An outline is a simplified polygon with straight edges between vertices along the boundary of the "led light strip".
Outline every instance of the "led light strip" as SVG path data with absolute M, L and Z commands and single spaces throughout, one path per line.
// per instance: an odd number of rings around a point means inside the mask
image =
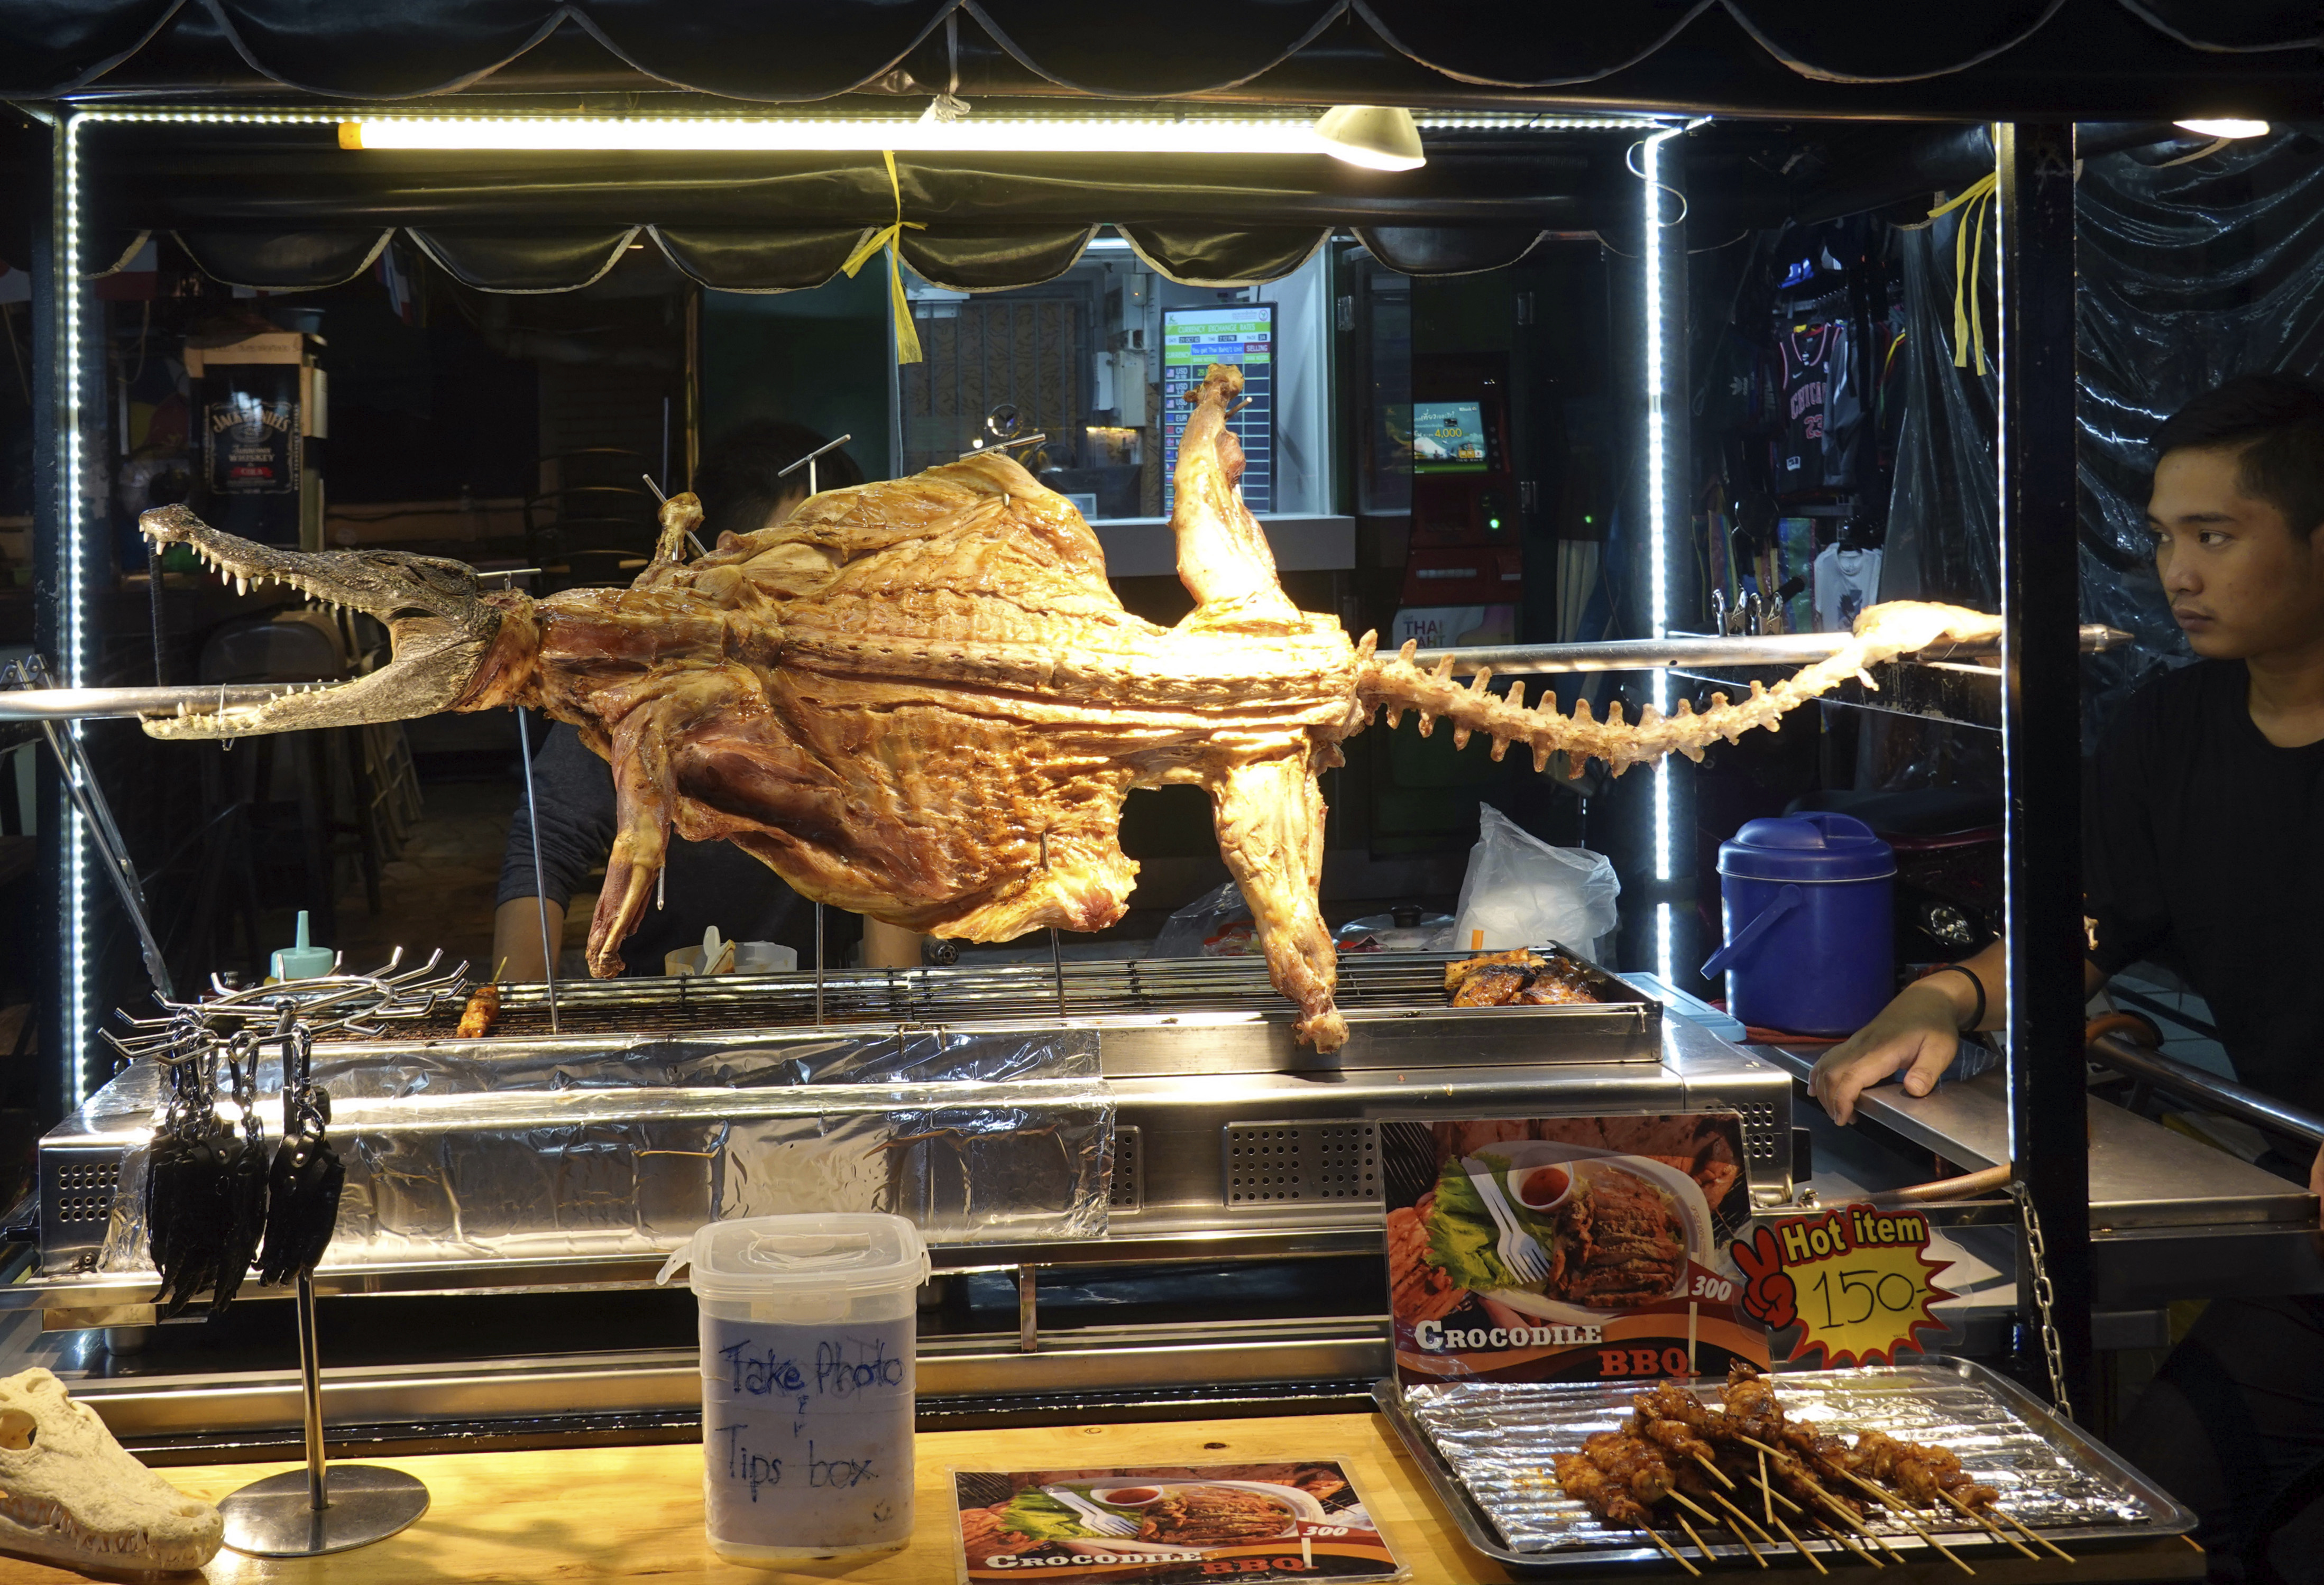
M 94 531 L 83 434 L 85 382 L 90 377 L 83 364 L 87 283 L 80 269 L 83 242 L 79 132 L 88 123 L 315 124 L 337 122 L 341 115 L 320 113 L 156 109 L 94 108 L 73 111 L 61 121 L 62 152 L 58 222 L 60 247 L 53 275 L 62 309 L 60 343 L 63 357 L 62 513 L 60 526 L 65 547 L 60 654 L 57 657 L 60 687 L 90 687 L 89 534 Z M 82 816 L 69 800 L 61 812 L 66 930 L 70 950 L 64 982 L 63 1094 L 70 1106 L 86 1098 L 85 1077 L 92 1027 L 89 944 L 93 859 Z M 77 720 L 64 725 L 78 740 L 83 732 Z
M 1663 143 L 1683 129 L 1670 126 L 1642 140 L 1640 162 L 1643 197 L 1643 266 L 1645 291 L 1648 524 L 1652 638 L 1667 637 L 1670 604 L 1668 456 L 1667 417 L 1665 397 L 1670 381 L 1668 336 L 1665 328 L 1665 270 L 1659 153 Z M 1654 768 L 1654 875 L 1659 883 L 1673 880 L 1674 768 L 1667 754 Z M 1665 898 L 1655 903 L 1655 951 L 1658 975 L 1666 985 L 1674 985 L 1674 905 Z M 1666 715 L 1672 705 L 1667 669 L 1656 669 L 1651 684 L 1655 707 Z
M 81 431 L 81 349 L 80 207 L 78 133 L 83 116 L 70 114 L 60 124 L 62 152 L 58 221 L 61 257 L 51 261 L 51 289 L 60 294 L 62 321 L 60 341 L 64 365 L 60 531 L 64 541 L 64 593 L 59 683 L 67 687 L 85 687 L 88 591 L 86 587 Z M 84 1074 L 88 1037 L 88 835 L 76 801 L 68 797 L 60 810 L 69 956 L 64 980 L 62 1094 L 69 1109 L 78 1107 L 85 1096 Z M 71 720 L 63 728 L 78 741 L 82 723 Z M 71 766 L 62 766 L 59 773 L 70 777 Z
M 65 361 L 62 522 L 66 544 L 60 681 L 65 687 L 90 687 L 88 530 L 91 516 L 83 474 L 84 299 L 79 133 L 85 124 L 340 125 L 342 146 L 637 149 L 666 148 L 1032 152 L 1066 147 L 1090 152 L 1333 153 L 1309 118 L 974 118 L 949 124 L 918 121 L 711 118 L 425 117 L 328 111 L 276 111 L 153 107 L 77 109 L 63 118 L 57 289 L 61 294 L 61 346 Z M 82 1099 L 89 1027 L 90 855 L 78 813 L 69 807 L 63 816 L 67 928 L 71 955 L 65 979 L 65 1094 L 75 1105 Z M 1536 131 L 1638 129 L 1668 125 L 1655 119 L 1480 115 L 1415 117 L 1417 125 L 1430 129 Z M 1650 299 L 1649 363 L 1659 382 L 1662 354 L 1660 253 L 1652 173 L 1657 136 L 1646 143 Z M 1657 382 L 1652 412 L 1656 637 L 1664 624 L 1662 430 Z M 1658 790 L 1657 874 L 1667 875 L 1667 793 Z M 731 140 L 715 143 L 668 142 L 680 134 Z M 494 145 L 447 140 L 485 134 L 504 138 Z M 1664 965 L 1668 973 L 1667 907 L 1663 911 Z

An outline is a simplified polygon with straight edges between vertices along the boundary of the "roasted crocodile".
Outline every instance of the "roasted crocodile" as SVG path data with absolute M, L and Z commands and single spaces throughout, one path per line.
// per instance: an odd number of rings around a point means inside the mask
M 593 973 L 620 973 L 620 948 L 652 898 L 669 833 L 737 843 L 807 897 L 937 935 L 991 942 L 1045 926 L 1094 931 L 1120 918 L 1138 869 L 1118 843 L 1120 805 L 1130 788 L 1186 782 L 1209 792 L 1222 854 L 1251 909 L 1275 986 L 1299 1005 L 1298 1037 L 1328 1052 L 1347 1037 L 1333 1000 L 1334 950 L 1318 908 L 1324 808 L 1316 777 L 1378 711 L 1450 719 L 1460 745 L 1476 733 L 1528 747 L 1540 768 L 1557 751 L 1623 769 L 1760 726 L 1872 663 L 1938 642 L 1991 637 L 1997 620 L 1944 605 L 1876 606 L 1843 652 L 1769 688 L 1701 714 L 1558 714 L 1554 694 L 1526 708 L 1522 686 L 1502 696 L 1418 667 L 1287 601 L 1264 536 L 1238 493 L 1244 457 L 1226 422 L 1240 372 L 1214 364 L 1194 397 L 1176 474 L 1177 569 L 1198 607 L 1170 629 L 1131 616 L 1110 588 L 1099 541 L 1071 503 L 994 453 L 812 498 L 779 527 L 722 538 L 706 556 L 685 558 L 699 502 L 673 496 L 651 560 L 629 590 L 481 594 L 474 571 L 454 561 L 377 551 L 306 553 L 271 549 L 212 530 L 179 506 L 145 512 L 142 530 L 157 543 L 186 543 L 231 581 L 281 583 L 385 622 L 394 659 L 355 682 L 250 705 L 148 720 L 154 736 L 216 738 L 523 705 L 573 724 L 614 769 L 620 826 L 587 945 Z

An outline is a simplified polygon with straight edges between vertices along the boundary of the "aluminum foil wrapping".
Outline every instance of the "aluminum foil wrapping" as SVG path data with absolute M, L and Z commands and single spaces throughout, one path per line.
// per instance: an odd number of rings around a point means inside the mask
M 1877 1430 L 1902 1439 L 1948 1445 L 1978 1482 L 1996 1488 L 2006 1510 L 2026 1525 L 2061 1533 L 2174 1528 L 2178 1516 L 2080 1449 L 2044 1433 L 1986 1381 L 1931 1364 L 1829 1372 L 1784 1372 L 1778 1379 L 1781 1404 L 1793 1420 L 1822 1422 L 1836 1435 Z M 1563 1496 L 1551 1464 L 1554 1454 L 1579 1450 L 1591 1433 L 1622 1428 L 1629 1415 L 1628 1400 L 1645 1383 L 1528 1384 L 1434 1383 L 1406 1388 L 1405 1406 L 1515 1553 L 1637 1548 L 1637 1532 L 1602 1525 L 1582 1504 Z M 1868 1527 L 1911 1544 L 1911 1532 L 1877 1504 L 1864 1516 Z M 1920 1512 L 1915 1521 L 1940 1534 L 1974 1528 L 1958 1515 Z
M 643 1041 L 611 1050 L 584 1042 L 451 1042 L 319 1049 L 313 1071 L 333 1095 L 331 1133 L 348 1172 L 328 1266 L 659 1254 L 676 1249 L 703 1222 L 752 1215 L 878 1211 L 908 1216 L 933 1244 L 1097 1238 L 1105 1233 L 1114 1120 L 1092 1034 L 1063 1030 L 1036 1037 L 918 1033 Z M 99 1270 L 148 1269 L 142 1189 L 161 1077 L 141 1062 L 89 1101 L 78 1120 L 91 1137 L 120 1137 L 125 1155 Z M 262 1067 L 259 1118 L 280 1129 L 280 1070 Z

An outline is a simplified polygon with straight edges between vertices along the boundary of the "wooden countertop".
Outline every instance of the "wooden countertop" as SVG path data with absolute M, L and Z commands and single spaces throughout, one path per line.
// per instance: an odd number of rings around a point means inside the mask
M 949 1469 L 1012 1470 L 1160 1463 L 1246 1462 L 1341 1458 L 1417 1582 L 1506 1582 L 1511 1576 L 1462 1544 L 1379 1415 L 1349 1415 L 927 1433 L 916 1438 L 916 1540 L 908 1550 L 874 1559 L 807 1564 L 781 1573 L 730 1564 L 710 1553 L 703 1532 L 702 1451 L 698 1443 L 375 1459 L 420 1478 L 431 1490 L 430 1511 L 408 1531 L 368 1548 L 317 1560 L 268 1561 L 222 1551 L 203 1573 L 213 1585 L 411 1585 L 423 1581 L 655 1581 L 655 1585 L 737 1584 L 779 1579 L 844 1579 L 851 1585 L 954 1585 L 957 1576 Z M 295 1465 L 274 1463 L 171 1467 L 161 1472 L 181 1489 L 212 1501 L 259 1478 Z M 80 1575 L 0 1557 L 0 1585 L 68 1585 Z
M 922 1433 L 916 1443 L 916 1539 L 910 1549 L 880 1557 L 765 1571 L 728 1563 L 709 1553 L 703 1532 L 699 1443 L 376 1459 L 426 1482 L 433 1497 L 429 1513 L 406 1532 L 370 1547 L 317 1560 L 266 1561 L 222 1551 L 201 1576 L 217 1585 L 434 1585 L 651 1580 L 657 1585 L 743 1585 L 771 1580 L 844 1580 L 850 1585 L 956 1585 L 950 1470 L 1341 1459 L 1357 1480 L 1372 1514 L 1419 1585 L 1500 1585 L 1513 1577 L 1465 1544 L 1379 1415 L 1349 1415 L 1045 1427 Z M 2074 1564 L 2029 1563 L 2009 1553 L 1976 1557 L 1976 1585 L 2096 1585 L 2099 1581 L 2195 1580 L 2203 1577 L 2202 1553 L 2178 1537 Z M 271 1463 L 172 1467 L 162 1471 L 177 1487 L 210 1501 L 292 1464 Z M 1967 1578 L 1942 1562 L 1914 1562 L 1882 1571 L 1884 1585 L 1960 1585 Z M 0 1585 L 69 1585 L 82 1575 L 0 1557 Z M 1772 1576 L 1824 1583 L 1797 1566 Z

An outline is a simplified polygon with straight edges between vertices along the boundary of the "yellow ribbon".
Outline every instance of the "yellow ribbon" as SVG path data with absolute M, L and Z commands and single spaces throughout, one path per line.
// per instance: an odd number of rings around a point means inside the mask
M 923 351 L 901 278 L 901 267 L 898 247 L 900 231 L 908 226 L 915 229 L 924 228 L 922 223 L 907 222 L 902 219 L 900 189 L 893 152 L 881 151 L 896 206 L 896 222 L 867 235 L 858 244 L 842 268 L 851 279 L 869 258 L 884 248 L 890 263 L 891 305 L 899 364 L 915 364 L 923 361 Z
M 1983 345 L 1980 300 L 1976 288 L 1986 219 L 1997 187 L 1997 173 L 1989 173 L 1948 202 L 1928 212 L 1932 220 L 1964 205 L 1971 207 L 1956 228 L 1956 282 L 1954 322 L 1954 366 L 1969 367 L 1973 346 L 1976 372 L 1981 377 L 1988 372 Z

